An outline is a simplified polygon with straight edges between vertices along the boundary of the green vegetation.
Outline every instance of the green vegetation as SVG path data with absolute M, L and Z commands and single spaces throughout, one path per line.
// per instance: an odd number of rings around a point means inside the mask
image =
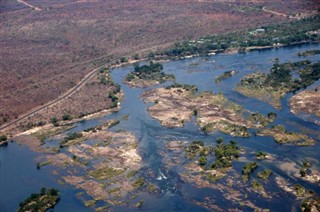
M 64 114 L 62 117 L 62 119 L 63 121 L 72 120 L 72 118 L 70 114 Z
M 164 87 L 167 89 L 176 88 L 181 88 L 187 91 L 191 91 L 193 95 L 194 94 L 198 91 L 198 89 L 195 85 L 183 84 L 177 83 L 173 83 L 172 85 Z
M 53 208 L 58 202 L 60 200 L 59 195 L 59 191 L 56 189 L 52 188 L 48 189 L 42 187 L 40 193 L 33 193 L 24 201 L 19 204 L 20 208 L 19 206 L 18 212 L 29 211 L 33 212 L 44 211 L 48 210 L 49 208 Z
M 148 188 L 147 187 L 148 192 L 152 193 L 156 191 L 157 190 L 157 186 L 155 184 L 149 183 Z
M 111 189 L 107 192 L 110 194 L 117 192 L 119 192 L 121 189 L 121 187 L 116 187 Z
M 276 125 L 278 126 L 273 126 L 269 129 L 265 129 L 257 133 L 258 135 L 263 136 L 271 136 L 274 138 L 275 142 L 283 144 L 292 143 L 296 144 L 294 145 L 305 146 L 314 145 L 315 143 L 315 141 L 311 138 L 304 134 L 293 132 L 288 132 L 285 128 L 285 127 L 281 125 Z
M 263 115 L 259 113 L 252 113 L 248 118 L 248 120 L 255 124 L 259 128 L 267 127 L 269 124 L 273 122 L 276 116 L 272 115 L 269 116 L 270 112 L 268 115 L 268 118 Z
M 232 167 L 232 162 L 233 160 L 238 158 L 239 156 L 239 148 L 237 145 L 236 141 L 231 140 L 229 144 L 225 144 L 222 142 L 217 144 L 217 145 L 214 149 L 215 159 L 214 163 L 210 166 L 214 169 L 216 169 L 227 168 Z
M 136 175 L 137 174 L 137 170 L 134 170 L 130 171 L 127 175 L 128 178 L 130 178 Z
M 312 64 L 310 61 L 306 60 L 293 63 L 289 62 L 283 63 L 281 65 L 277 59 L 276 61 L 271 69 L 269 74 L 260 73 L 256 73 L 245 76 L 241 81 L 236 88 L 237 91 L 245 95 L 259 99 L 263 101 L 269 102 L 274 106 L 280 108 L 281 104 L 280 103 L 282 96 L 289 92 L 294 92 L 302 88 L 305 88 L 320 79 L 320 61 Z M 292 78 L 292 72 L 300 76 L 297 78 Z
M 50 138 L 48 137 L 53 136 L 59 134 L 72 128 L 73 128 L 73 125 L 67 125 L 63 126 L 58 126 L 54 128 L 47 130 L 41 130 L 31 134 L 36 137 L 40 142 L 42 146 L 45 142 L 45 139 Z
M 302 57 L 309 56 L 319 54 L 320 54 L 320 50 L 309 50 L 304 52 L 300 52 L 297 54 L 299 57 L 304 56 Z
M 193 158 L 198 154 L 203 147 L 204 146 L 204 142 L 202 141 L 193 141 L 187 148 L 186 146 L 185 153 L 185 154 L 187 157 L 192 159 Z
M 93 171 L 89 174 L 98 180 L 108 180 L 121 174 L 126 171 L 123 169 L 116 169 L 111 167 L 105 166 L 107 167 L 104 167 Z
M 272 175 L 272 171 L 268 169 L 263 170 L 265 171 L 258 172 L 257 176 L 258 178 L 262 178 L 262 179 L 266 180 Z
M 51 123 L 55 126 L 59 126 L 58 120 L 57 117 L 53 117 L 52 119 L 51 117 Z
M 172 58 L 182 57 L 187 55 L 206 54 L 213 52 L 223 52 L 229 48 L 234 48 L 244 52 L 251 47 L 265 47 L 277 45 L 279 44 L 288 45 L 301 42 L 310 41 L 319 41 L 319 34 L 311 32 L 320 29 L 320 15 L 290 22 L 271 25 L 258 29 L 254 29 L 246 31 L 241 31 L 218 35 L 207 36 L 194 40 L 181 42 L 176 44 L 170 49 L 164 52 L 163 55 L 166 55 Z
M 144 202 L 144 200 L 142 200 L 137 203 L 135 205 L 136 208 L 141 208 Z
M 41 169 L 40 168 L 51 163 L 51 161 L 46 161 L 42 162 L 38 162 L 37 165 L 37 169 Z
M 64 138 L 64 140 L 60 142 L 60 148 L 61 148 L 68 145 L 68 142 L 71 141 L 78 139 L 83 137 L 83 134 L 82 133 L 74 132 L 75 133 L 68 134 L 68 136 Z
M 134 71 L 129 73 L 126 77 L 125 81 L 130 82 L 138 79 L 142 80 L 151 81 L 156 81 L 160 83 L 162 83 L 166 81 L 173 80 L 175 79 L 174 75 L 169 74 L 165 74 L 163 71 L 162 73 L 163 67 L 160 63 L 154 63 L 151 61 L 149 65 L 147 65 L 139 66 L 139 64 L 135 64 L 134 67 Z
M 256 180 L 252 180 L 251 184 L 254 190 L 259 191 L 265 191 L 265 190 L 262 184 L 260 183 Z
M 228 122 L 228 121 L 223 120 L 215 123 L 209 123 L 203 126 L 202 129 L 204 132 L 208 133 L 218 128 L 221 132 L 234 136 L 245 137 L 250 137 L 250 134 L 247 127 L 246 126 L 242 126 Z
M 314 196 L 316 197 L 311 197 L 307 199 L 306 199 L 301 203 L 300 208 L 302 212 L 309 212 L 316 211 L 320 211 L 320 197 L 318 196 Z
M 205 166 L 207 162 L 207 158 L 204 156 L 200 156 L 199 159 L 199 165 L 201 166 Z
M 243 181 L 246 181 L 244 182 L 248 181 L 249 178 L 251 173 L 256 169 L 258 168 L 258 164 L 255 162 L 250 162 L 246 164 L 245 164 L 243 168 L 242 169 L 242 177 Z
M 300 172 L 299 172 L 301 177 L 305 177 L 307 176 L 307 172 L 312 166 L 311 161 L 307 160 L 304 160 L 303 162 L 303 166 L 300 170 Z
M 298 184 L 296 184 L 295 186 L 294 184 L 294 189 L 297 196 L 299 197 L 310 196 L 311 196 L 315 193 L 311 190 L 308 190 L 302 186 Z
M 210 174 L 209 172 L 206 176 L 206 179 L 212 182 L 215 182 L 223 177 L 224 175 Z
M 3 146 L 7 146 L 8 144 L 7 140 L 7 136 L 3 135 L 0 135 L 0 147 Z
M 97 200 L 87 200 L 89 201 L 85 201 L 84 204 L 86 207 L 91 207 L 95 205 L 96 201 Z
M 7 136 L 5 135 L 1 135 L 0 138 L 0 142 L 3 141 L 7 141 Z
M 133 187 L 137 189 L 141 187 L 145 182 L 144 178 L 142 177 L 140 177 L 133 183 Z
M 121 63 L 125 63 L 128 62 L 128 58 L 124 57 L 121 57 L 120 61 Z
M 120 122 L 121 121 L 116 119 L 114 120 L 110 123 L 110 124 L 108 128 L 111 128 L 119 124 Z
M 235 75 L 237 72 L 238 74 L 238 71 L 232 70 L 228 71 L 227 71 L 215 78 L 215 83 L 217 83 L 221 82 L 221 81 L 231 77 Z
M 303 162 L 303 166 L 306 168 L 311 168 L 312 166 L 312 165 L 311 161 L 307 160 L 304 160 Z
M 267 154 L 266 153 L 262 151 L 258 151 L 257 153 L 256 151 L 256 158 L 260 160 L 262 160 L 266 158 L 267 156 Z

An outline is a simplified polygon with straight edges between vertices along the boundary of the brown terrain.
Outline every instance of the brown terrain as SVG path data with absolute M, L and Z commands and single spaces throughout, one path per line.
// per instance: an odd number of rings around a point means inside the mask
M 112 0 L 108 1 L 98 0 L 78 0 L 72 1 L 32 0 L 22 1 L 0 0 L 0 56 L 0 125 L 17 118 L 31 109 L 44 104 L 62 95 L 73 87 L 91 71 L 101 65 L 106 64 L 112 59 L 124 56 L 130 57 L 136 54 L 147 54 L 152 51 L 167 47 L 173 43 L 185 39 L 192 39 L 203 35 L 221 33 L 260 26 L 271 23 L 287 21 L 292 16 L 301 16 L 311 13 L 319 7 L 319 0 L 309 1 L 302 0 L 286 1 L 282 0 L 228 1 L 172 0 L 168 1 L 146 0 Z M 112 106 L 109 99 L 103 100 L 112 86 L 97 84 L 94 88 L 89 85 L 85 86 L 71 98 L 60 104 L 71 108 L 62 108 L 53 112 L 60 117 L 64 112 L 73 113 L 76 107 L 85 113 L 95 112 Z M 100 104 L 92 109 L 93 102 Z M 102 88 L 104 95 L 98 93 Z M 88 97 L 95 97 L 94 102 Z M 46 116 L 45 120 L 51 118 Z M 93 89 L 96 95 L 92 94 Z M 82 104 L 85 100 L 86 104 Z
M 320 87 L 318 87 L 313 90 L 306 90 L 299 93 L 293 96 L 290 100 L 291 112 L 298 114 L 299 112 L 310 113 L 308 114 L 313 114 L 316 116 L 320 117 Z

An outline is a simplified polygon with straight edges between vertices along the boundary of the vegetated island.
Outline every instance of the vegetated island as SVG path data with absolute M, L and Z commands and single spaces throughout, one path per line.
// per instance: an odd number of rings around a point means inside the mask
M 270 128 L 266 128 L 262 130 L 257 132 L 257 135 L 262 136 L 272 136 L 277 143 L 285 144 L 292 143 L 299 146 L 308 146 L 313 145 L 316 143 L 314 139 L 311 138 L 304 134 L 295 132 L 288 132 L 285 128 L 285 127 L 281 125 L 276 125 L 278 126 L 273 126 Z
M 87 129 L 83 131 L 71 133 L 66 135 L 64 134 L 62 122 L 57 126 L 51 125 L 47 125 L 41 128 L 39 127 L 25 132 L 14 138 L 19 143 L 28 145 L 36 151 L 42 152 L 43 155 L 35 167 L 38 169 L 45 165 L 55 166 L 55 173 L 60 177 L 58 181 L 62 184 L 70 184 L 79 189 L 84 191 L 77 196 L 81 196 L 85 206 L 95 208 L 99 211 L 104 211 L 109 207 L 113 205 L 125 205 L 128 207 L 135 207 L 138 196 L 130 200 L 126 199 L 128 194 L 137 195 L 137 190 L 143 190 L 152 193 L 157 192 L 158 187 L 141 176 L 139 172 L 142 166 L 141 157 L 137 151 L 138 144 L 135 136 L 131 133 L 124 130 L 119 130 L 115 132 L 108 130 L 112 127 L 116 126 L 120 121 L 116 120 L 110 120 L 98 126 Z M 60 141 L 47 147 L 45 139 L 49 136 Z M 82 196 L 85 192 L 88 196 Z
M 208 92 L 196 93 L 197 89 L 195 86 L 176 83 L 165 88 L 159 88 L 147 91 L 142 94 L 142 99 L 146 102 L 152 102 L 156 104 L 148 108 L 149 114 L 154 118 L 160 121 L 163 126 L 170 127 L 181 127 L 195 115 L 197 116 L 197 122 L 205 132 L 210 132 L 216 130 L 235 136 L 248 137 L 250 134 L 247 128 L 259 128 L 272 122 L 274 118 L 273 116 L 265 117 L 264 115 L 252 114 L 246 117 L 245 114 L 246 111 L 240 106 L 230 101 L 221 94 L 215 94 Z
M 170 74 L 166 74 L 162 71 L 163 69 L 163 65 L 159 63 L 155 63 L 151 60 L 149 65 L 144 65 L 140 66 L 139 64 L 135 64 L 134 67 L 134 71 L 130 72 L 126 77 L 124 80 L 124 84 L 125 83 L 132 87 L 146 87 L 168 81 L 176 80 L 175 79 L 174 75 Z
M 58 190 L 53 188 L 47 189 L 42 187 L 40 193 L 33 193 L 25 200 L 19 204 L 20 208 L 19 206 L 18 212 L 26 212 L 24 211 L 36 212 L 40 211 L 42 212 L 46 211 L 51 208 L 52 208 L 58 203 L 60 199 Z
M 239 205 L 258 210 L 263 211 L 263 208 L 258 207 L 255 202 L 251 202 L 249 198 L 245 198 L 249 194 L 258 194 L 259 198 L 271 201 L 277 197 L 277 192 L 282 191 L 300 198 L 309 198 L 315 194 L 300 185 L 294 185 L 281 177 L 273 175 L 273 171 L 260 166 L 260 160 L 249 160 L 246 149 L 241 148 L 235 140 L 228 142 L 224 142 L 222 138 L 218 137 L 214 143 L 210 141 L 208 145 L 203 141 L 199 140 L 191 141 L 168 141 L 164 150 L 160 153 L 163 157 L 163 161 L 165 168 L 169 171 L 177 174 L 183 182 L 189 183 L 198 188 L 206 188 L 215 190 L 221 192 L 221 194 L 227 201 L 231 201 L 234 205 Z M 206 198 L 203 200 L 194 201 L 199 205 L 208 209 L 213 209 L 216 211 L 224 211 L 215 204 L 215 199 Z M 268 188 L 272 183 L 278 190 L 273 192 Z M 242 165 L 242 169 L 234 168 L 235 163 Z M 264 160 L 274 160 L 274 158 L 264 156 Z M 257 152 L 256 155 L 268 155 L 265 153 Z
M 269 74 L 261 73 L 258 72 L 245 76 L 237 86 L 235 90 L 246 96 L 252 97 L 266 102 L 279 109 L 281 109 L 281 98 L 289 92 L 294 92 L 306 87 L 312 84 L 320 78 L 320 62 L 311 63 L 310 61 L 306 60 L 292 63 L 288 62 L 280 64 L 276 58 L 276 61 L 271 69 Z M 299 77 L 293 79 L 293 73 L 298 75 Z
M 300 112 L 302 112 L 315 115 L 316 116 L 320 117 L 320 87 L 316 87 L 315 89 L 311 90 L 305 90 L 293 96 L 290 100 L 291 112 L 297 114 Z
M 296 54 L 300 57 L 310 56 L 318 54 L 320 54 L 320 50 L 308 50 L 303 52 L 299 52 Z
M 235 70 L 229 70 L 231 71 L 227 71 L 220 75 L 215 78 L 215 83 L 217 83 L 221 82 L 221 81 L 229 78 L 233 76 L 239 72 Z

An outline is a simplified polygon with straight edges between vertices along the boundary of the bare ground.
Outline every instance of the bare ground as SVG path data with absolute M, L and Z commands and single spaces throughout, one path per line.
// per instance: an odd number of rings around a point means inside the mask
M 185 39 L 193 39 L 200 36 L 256 27 L 267 24 L 289 20 L 287 17 L 274 15 L 261 9 L 265 6 L 269 10 L 276 11 L 293 16 L 298 13 L 309 14 L 319 7 L 319 3 L 315 1 L 307 1 L 300 0 L 290 1 L 274 0 L 233 2 L 229 1 L 199 1 L 195 0 L 181 1 L 157 1 L 153 0 L 123 1 L 114 0 L 110 1 L 74 1 L 70 2 L 46 0 L 42 1 L 34 0 L 22 1 L 42 10 L 35 10 L 16 1 L 4 0 L 0 2 L 0 39 L 1 46 L 0 75 L 0 124 L 13 119 L 34 107 L 45 103 L 58 97 L 76 84 L 89 71 L 113 58 L 118 58 L 125 55 L 131 56 L 138 52 L 140 56 L 149 54 L 149 51 L 155 51 L 160 48 L 166 48 L 175 42 Z

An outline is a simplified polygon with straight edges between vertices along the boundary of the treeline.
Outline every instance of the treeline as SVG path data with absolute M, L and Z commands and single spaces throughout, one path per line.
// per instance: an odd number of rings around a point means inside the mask
M 177 43 L 171 48 L 161 54 L 172 57 L 178 57 L 197 54 L 207 54 L 211 52 L 222 52 L 229 48 L 238 48 L 240 52 L 245 52 L 247 47 L 262 46 L 260 47 L 271 46 L 281 44 L 286 45 L 308 41 L 312 42 L 314 41 L 318 42 L 320 40 L 320 36 L 317 31 L 320 27 L 320 15 L 316 15 L 305 19 L 261 27 L 262 28 L 217 35 L 206 36 L 196 40 L 186 41 L 179 43 Z

